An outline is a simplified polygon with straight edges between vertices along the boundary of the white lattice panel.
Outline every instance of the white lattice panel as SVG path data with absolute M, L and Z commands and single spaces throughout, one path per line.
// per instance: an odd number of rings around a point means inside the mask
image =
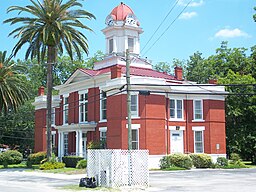
M 98 181 L 99 186 L 111 187 L 132 186 L 148 186 L 149 179 L 148 160 L 148 150 L 129 150 L 131 151 L 125 150 L 88 150 L 87 171 L 88 177 L 96 177 Z

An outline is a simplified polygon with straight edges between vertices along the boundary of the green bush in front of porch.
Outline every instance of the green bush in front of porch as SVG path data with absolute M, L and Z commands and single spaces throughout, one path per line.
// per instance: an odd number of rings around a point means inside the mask
M 66 156 L 62 157 L 62 162 L 65 163 L 66 167 L 69 167 L 76 168 L 76 166 L 79 161 L 84 159 L 83 157 L 75 156 Z

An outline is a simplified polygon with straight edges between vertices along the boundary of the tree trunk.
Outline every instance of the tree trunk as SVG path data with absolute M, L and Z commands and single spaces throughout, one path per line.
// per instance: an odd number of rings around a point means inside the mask
M 48 46 L 47 59 L 47 117 L 46 121 L 47 125 L 47 157 L 48 161 L 51 157 L 52 153 L 52 143 L 51 122 L 52 114 L 51 116 L 52 110 L 52 94 L 53 80 L 52 73 L 53 69 L 53 65 L 56 59 L 56 56 L 55 51 L 56 53 L 55 47 L 51 46 Z

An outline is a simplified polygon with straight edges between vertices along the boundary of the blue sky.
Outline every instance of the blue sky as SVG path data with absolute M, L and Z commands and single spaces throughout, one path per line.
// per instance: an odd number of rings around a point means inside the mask
M 252 16 L 256 13 L 253 9 L 256 5 L 256 1 L 252 0 L 193 0 L 176 21 L 170 26 L 176 17 L 180 14 L 184 7 L 190 0 L 179 0 L 177 5 L 167 18 L 159 30 L 142 52 L 142 55 L 146 56 L 155 63 L 163 61 L 170 62 L 175 58 L 184 60 L 197 51 L 201 52 L 206 57 L 215 53 L 216 48 L 220 47 L 221 41 L 228 41 L 229 47 L 242 47 L 249 48 L 256 45 L 256 24 L 253 20 Z M 159 25 L 173 6 L 176 0 L 125 0 L 124 3 L 130 6 L 139 20 L 144 32 L 140 38 L 141 48 L 143 48 Z M 89 40 L 89 45 L 90 57 L 98 50 L 105 52 L 105 38 L 101 30 L 106 27 L 105 23 L 105 19 L 115 6 L 119 5 L 122 0 L 81 0 L 84 9 L 94 14 L 97 19 L 92 21 L 85 21 L 85 23 L 95 31 L 93 33 L 85 32 Z M 8 37 L 8 33 L 16 27 L 1 23 L 4 20 L 16 14 L 12 13 L 7 14 L 6 10 L 9 6 L 14 5 L 24 6 L 30 4 L 29 0 L 7 0 L 1 1 L 0 12 L 0 41 L 1 43 L 0 50 L 7 50 L 9 54 L 17 41 L 12 37 Z M 24 59 L 24 53 L 26 48 L 24 47 L 15 58 Z M 169 26 L 169 28 L 153 47 L 152 45 Z

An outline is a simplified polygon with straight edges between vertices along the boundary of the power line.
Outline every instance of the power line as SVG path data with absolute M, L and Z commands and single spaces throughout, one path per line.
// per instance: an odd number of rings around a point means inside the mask
M 171 23 L 159 37 L 157 40 L 156 38 L 156 40 L 152 45 L 142 56 L 143 58 L 147 52 L 152 49 L 152 48 L 161 38 L 169 29 L 173 24 L 179 17 L 181 15 L 191 2 L 193 0 L 190 0 L 187 4 L 182 10 Z
M 0 137 L 10 138 L 17 139 L 30 140 L 34 140 L 34 138 L 18 137 L 12 136 L 1 135 Z
M 172 11 L 176 6 L 179 1 L 180 0 L 177 0 L 170 10 L 160 24 L 150 38 L 142 49 L 141 52 L 143 52 L 143 51 L 146 47 L 148 44 L 152 39 L 157 32 L 160 28 L 164 22 L 170 14 Z

